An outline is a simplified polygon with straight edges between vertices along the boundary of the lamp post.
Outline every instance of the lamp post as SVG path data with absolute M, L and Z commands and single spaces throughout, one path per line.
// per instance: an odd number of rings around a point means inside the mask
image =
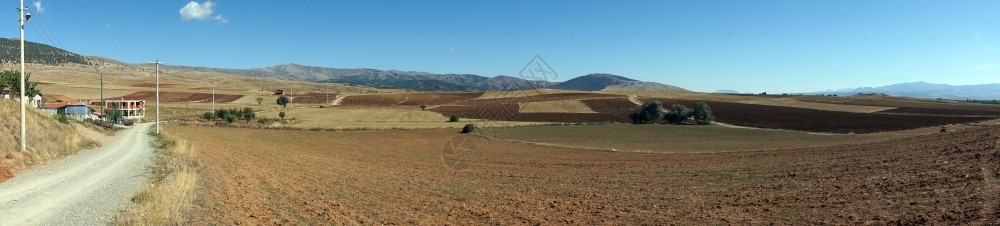
M 21 69 L 20 74 L 20 125 L 20 134 L 21 150 L 23 153 L 26 149 L 26 131 L 25 124 L 26 126 L 25 111 L 25 65 L 24 42 L 24 24 L 31 16 L 29 12 L 26 16 L 25 12 L 28 8 L 23 6 L 24 1 L 20 0 L 20 7 L 17 11 L 20 13 L 20 17 L 19 21 L 20 25 L 20 65 Z

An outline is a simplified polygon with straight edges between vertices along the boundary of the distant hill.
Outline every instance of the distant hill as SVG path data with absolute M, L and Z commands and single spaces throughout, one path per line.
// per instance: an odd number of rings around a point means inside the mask
M 871 93 L 883 93 L 888 95 L 927 98 L 958 99 L 958 100 L 971 99 L 989 100 L 996 99 L 1000 99 L 1000 84 L 964 85 L 959 86 L 943 84 L 935 84 L 920 81 L 922 82 L 902 83 L 879 87 L 866 87 L 821 91 L 815 93 L 824 94 L 853 95 L 860 93 L 868 94 Z
M 593 91 L 607 89 L 654 90 L 687 91 L 681 88 L 657 83 L 639 81 L 615 75 L 605 74 L 591 74 L 560 83 L 541 81 L 530 81 L 515 77 L 502 75 L 494 77 L 487 77 L 470 74 L 438 74 L 425 72 L 367 69 L 345 69 L 307 66 L 294 64 L 288 64 L 252 69 L 221 69 L 201 67 L 175 66 L 167 66 L 176 69 L 185 69 L 216 72 L 254 77 L 262 77 L 303 81 L 340 83 L 362 85 L 379 88 L 393 88 L 423 91 L 474 91 L 537 88 L 553 88 L 575 90 Z
M 54 47 L 49 45 L 26 41 L 25 44 L 25 61 L 29 63 L 50 65 L 77 64 L 89 65 L 87 58 L 78 54 Z M 11 38 L 0 38 L 0 62 L 7 64 L 16 64 L 20 62 L 20 40 Z
M 591 91 L 610 90 L 650 90 L 673 91 L 689 91 L 678 87 L 657 83 L 640 81 L 616 75 L 608 74 L 590 74 L 582 76 L 548 87 L 557 89 Z
M 745 94 L 745 93 L 734 90 L 726 89 L 721 89 L 714 92 L 712 93 L 725 94 Z

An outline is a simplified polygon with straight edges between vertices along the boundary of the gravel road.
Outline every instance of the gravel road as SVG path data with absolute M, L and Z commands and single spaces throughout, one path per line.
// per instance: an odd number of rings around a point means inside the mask
M 122 208 L 146 181 L 153 154 L 150 142 L 151 138 L 146 133 L 153 123 L 143 123 L 119 132 L 117 137 L 105 143 L 103 147 L 83 151 L 59 161 L 17 175 L 13 178 L 0 184 L 0 225 L 108 225 L 112 216 Z

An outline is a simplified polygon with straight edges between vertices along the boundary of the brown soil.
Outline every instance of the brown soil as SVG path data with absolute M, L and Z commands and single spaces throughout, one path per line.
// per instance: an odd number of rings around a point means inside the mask
M 930 225 L 989 224 L 1000 221 L 1000 201 L 996 194 L 1000 155 L 1000 127 L 993 126 L 948 133 L 917 136 L 867 144 L 781 150 L 708 154 L 653 154 L 591 151 L 484 140 L 470 137 L 478 147 L 456 170 L 446 166 L 451 155 L 442 155 L 442 145 L 458 133 L 449 130 L 324 132 L 261 130 L 168 126 L 165 131 L 181 135 L 193 144 L 205 158 L 206 167 L 193 224 L 585 224 L 695 224 L 856 224 Z
M 483 95 L 483 92 L 470 92 L 466 93 L 402 93 L 384 94 L 364 95 L 350 96 L 346 97 L 342 100 L 341 105 L 348 106 L 387 106 L 398 105 L 419 106 L 420 104 L 433 105 L 441 105 L 470 100 Z
M 2 166 L 0 166 L 0 182 L 3 182 L 7 180 L 8 179 L 13 177 L 13 172 L 10 170 Z
M 177 92 L 160 92 L 160 101 L 166 103 L 189 102 L 204 102 L 202 103 L 212 102 L 213 93 L 199 93 Z M 110 99 L 141 100 L 152 101 L 156 100 L 156 91 L 140 91 L 121 97 L 107 98 Z M 225 94 L 218 94 L 214 94 L 216 103 L 228 103 L 242 98 L 245 95 Z
M 978 122 L 992 119 L 997 117 L 940 116 L 920 115 L 896 115 L 888 114 L 840 112 L 788 107 L 705 101 L 710 107 L 713 112 L 716 121 L 737 125 L 750 127 L 784 129 L 804 131 L 839 133 L 870 133 L 911 129 L 934 126 Z M 660 100 L 668 110 L 672 104 L 681 104 L 691 108 L 699 101 L 692 100 L 654 98 L 643 101 Z
M 132 84 L 131 86 L 138 87 L 150 88 L 154 88 L 156 87 L 156 83 L 140 83 L 136 84 Z M 179 84 L 169 83 L 160 83 L 159 86 L 161 88 L 174 88 L 180 86 Z

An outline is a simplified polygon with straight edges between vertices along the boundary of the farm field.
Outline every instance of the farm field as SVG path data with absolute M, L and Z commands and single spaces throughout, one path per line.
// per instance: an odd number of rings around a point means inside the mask
M 986 224 L 1000 220 L 1000 198 L 997 194 L 1000 156 L 1000 127 L 994 126 L 855 144 L 745 152 L 672 154 L 596 151 L 484 139 L 457 134 L 454 130 L 324 132 L 173 126 L 165 126 L 165 132 L 185 138 L 204 157 L 206 169 L 199 188 L 203 190 L 192 215 L 192 224 L 551 224 L 909 224 Z M 450 168 L 442 151 L 448 140 L 470 139 L 476 147 L 457 169 Z M 613 137 L 604 141 L 616 144 Z
M 827 146 L 843 144 L 860 143 L 901 137 L 903 135 L 877 134 L 861 134 L 857 135 L 837 134 L 820 134 L 794 131 L 748 128 L 737 128 L 719 125 L 651 125 L 607 124 L 605 125 L 558 125 L 515 127 L 505 129 L 496 136 L 500 139 L 528 142 L 535 144 L 595 150 L 613 150 L 625 152 L 672 153 L 704 153 L 748 151 Z

